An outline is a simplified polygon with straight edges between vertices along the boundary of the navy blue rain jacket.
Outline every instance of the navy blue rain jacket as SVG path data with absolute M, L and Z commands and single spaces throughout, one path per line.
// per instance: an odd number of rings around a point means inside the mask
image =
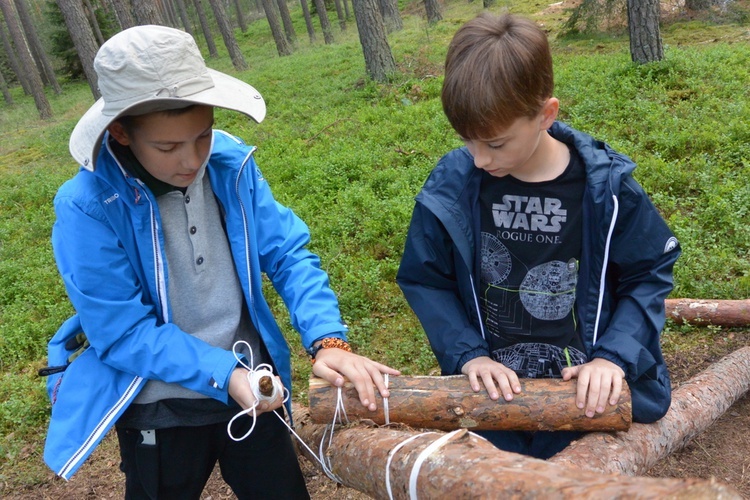
M 660 349 L 660 334 L 665 322 L 664 301 L 673 288 L 672 268 L 680 253 L 678 242 L 642 188 L 631 176 L 636 164 L 604 143 L 557 121 L 549 131 L 553 137 L 576 148 L 585 164 L 587 181 L 583 202 L 583 236 L 575 311 L 580 324 L 584 346 L 590 359 L 598 357 L 611 361 L 623 369 L 631 392 L 634 421 L 648 423 L 660 419 L 669 409 L 671 398 L 670 378 Z M 484 335 L 478 302 L 479 194 L 481 175 L 466 147 L 450 151 L 439 161 L 417 197 L 397 280 L 407 300 L 422 324 L 444 375 L 459 374 L 465 362 L 480 356 L 489 356 L 489 346 Z

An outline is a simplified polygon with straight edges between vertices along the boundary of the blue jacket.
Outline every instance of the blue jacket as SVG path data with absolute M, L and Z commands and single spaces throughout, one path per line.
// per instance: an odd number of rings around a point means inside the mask
M 576 300 L 576 316 L 580 324 L 584 345 L 590 358 L 599 357 L 612 361 L 623 369 L 631 391 L 634 421 L 652 422 L 662 417 L 668 410 L 671 398 L 670 378 L 660 350 L 660 334 L 665 321 L 664 300 L 672 289 L 672 268 L 680 252 L 679 244 L 643 190 L 630 175 L 636 166 L 631 160 L 602 143 L 557 121 L 550 130 L 553 137 L 576 148 L 585 162 L 587 183 L 583 201 L 583 237 Z M 397 280 L 407 300 L 421 322 L 444 374 L 459 374 L 466 361 L 490 354 L 480 318 L 478 296 L 478 256 L 479 214 L 478 199 L 481 175 L 466 147 L 449 152 L 440 160 L 418 195 Z
M 64 347 L 67 340 L 83 330 L 91 345 L 61 373 L 49 377 L 47 385 L 53 406 L 43 458 L 56 474 L 67 479 L 77 470 L 150 378 L 175 383 L 226 403 L 228 399 L 228 380 L 237 363 L 233 353 L 214 347 L 186 333 L 169 321 L 171 317 L 161 221 L 155 197 L 144 184 L 127 173 L 117 162 L 107 147 L 102 148 L 94 173 L 81 169 L 77 175 L 61 187 L 54 201 L 57 218 L 52 235 L 54 253 L 70 299 L 77 313 L 64 324 L 48 344 L 49 365 L 64 365 L 71 352 Z M 262 273 L 266 274 L 289 310 L 291 321 L 307 348 L 320 337 L 345 337 L 337 300 L 329 286 L 327 274 L 319 268 L 319 258 L 304 248 L 309 241 L 308 227 L 292 211 L 276 202 L 252 155 L 256 149 L 227 134 L 216 130 L 206 170 L 222 211 L 229 242 L 252 321 L 260 335 L 285 386 L 291 391 L 290 351 L 262 293 Z

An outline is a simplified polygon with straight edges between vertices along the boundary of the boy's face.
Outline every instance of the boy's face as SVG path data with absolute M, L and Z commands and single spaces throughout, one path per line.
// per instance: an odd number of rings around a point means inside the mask
M 556 98 L 550 98 L 537 116 L 531 118 L 525 117 L 518 118 L 508 127 L 486 138 L 478 139 L 462 139 L 474 159 L 475 166 L 496 177 L 511 175 L 521 180 L 534 180 L 545 166 L 547 149 L 547 139 L 549 135 L 545 132 L 552 124 L 557 115 L 558 104 Z
M 209 154 L 211 144 L 214 119 L 213 108 L 208 106 L 195 106 L 185 112 L 174 114 L 156 112 L 134 118 L 132 127 L 127 130 L 117 121 L 110 126 L 109 131 L 116 140 L 123 145 L 128 146 L 144 168 L 157 179 L 173 186 L 183 188 L 190 185 Z

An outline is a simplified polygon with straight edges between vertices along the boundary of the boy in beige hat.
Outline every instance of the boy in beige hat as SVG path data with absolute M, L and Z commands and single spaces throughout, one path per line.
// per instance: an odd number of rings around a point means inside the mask
M 161 26 L 138 26 L 115 35 L 101 47 L 94 62 L 102 97 L 84 114 L 71 135 L 70 152 L 83 168 L 60 189 L 55 199 L 56 220 L 52 236 L 55 257 L 76 314 L 61 327 L 50 343 L 48 388 L 53 405 L 44 459 L 59 476 L 70 478 L 112 426 L 116 426 L 121 452 L 121 469 L 126 475 L 126 498 L 198 498 L 217 461 L 225 480 L 239 498 L 306 498 L 308 494 L 283 416 L 282 401 L 290 413 L 291 368 L 289 348 L 262 294 L 262 273 L 268 277 L 289 308 L 291 321 L 314 360 L 313 373 L 338 386 L 347 378 L 354 383 L 363 405 L 375 411 L 375 388 L 387 398 L 383 375 L 398 371 L 350 352 L 337 301 L 317 256 L 305 249 L 310 237 L 306 225 L 289 209 L 276 202 L 253 157 L 254 149 L 228 133 L 213 129 L 215 107 L 238 111 L 260 123 L 266 112 L 263 99 L 251 85 L 207 68 L 193 39 L 185 32 Z M 281 382 L 273 398 L 261 398 L 247 376 L 261 366 L 271 366 Z M 257 416 L 231 419 L 242 410 L 253 408 Z

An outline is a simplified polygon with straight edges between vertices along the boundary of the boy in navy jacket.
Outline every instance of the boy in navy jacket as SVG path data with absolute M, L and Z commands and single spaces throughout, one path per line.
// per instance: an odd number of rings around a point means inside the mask
M 519 377 L 577 379 L 576 405 L 590 418 L 618 401 L 624 379 L 631 387 L 634 421 L 654 422 L 670 408 L 670 378 L 661 353 L 659 338 L 665 321 L 664 300 L 672 289 L 672 268 L 680 252 L 678 242 L 633 176 L 634 162 L 595 139 L 556 121 L 560 103 L 553 95 L 553 64 L 546 35 L 530 20 L 511 15 L 497 17 L 485 13 L 461 27 L 452 40 L 446 58 L 442 103 L 449 121 L 466 145 L 443 156 L 418 194 L 397 279 L 409 303 L 421 321 L 444 375 L 466 374 L 475 392 L 484 387 L 490 398 L 510 400 L 520 392 Z M 554 455 L 579 435 L 568 432 L 507 432 L 481 433 L 502 449 L 544 458 Z

